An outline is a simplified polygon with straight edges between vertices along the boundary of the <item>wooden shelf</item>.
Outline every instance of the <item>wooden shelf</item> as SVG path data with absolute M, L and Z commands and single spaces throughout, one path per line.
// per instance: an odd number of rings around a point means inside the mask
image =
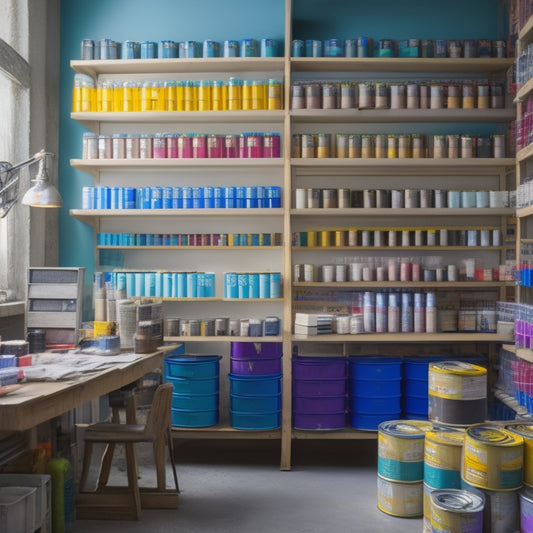
M 159 297 L 153 296 L 153 298 L 158 298 L 163 301 L 170 302 L 226 302 L 249 303 L 259 303 L 282 302 L 285 300 L 281 298 L 223 298 L 211 297 L 199 298 L 165 297 Z M 181 336 L 179 340 L 184 340 Z
M 530 16 L 526 23 L 520 31 L 518 35 L 518 44 L 521 49 L 525 48 L 529 43 L 533 41 L 533 16 Z
M 175 439 L 260 439 L 280 439 L 281 435 L 281 429 L 257 431 L 243 430 L 235 429 L 225 424 L 219 423 L 217 425 L 205 428 L 185 428 L 173 426 L 171 429 L 172 437 Z
M 202 73 L 213 72 L 222 73 L 256 71 L 261 72 L 279 71 L 281 73 L 284 69 L 284 57 L 255 58 L 179 58 L 157 59 L 77 60 L 71 60 L 70 65 L 74 71 L 95 77 L 102 74 L 167 74 Z
M 449 109 L 372 109 L 368 110 L 354 109 L 337 109 L 331 110 L 315 109 L 291 110 L 290 115 L 294 123 L 410 123 L 417 122 L 422 123 L 429 122 L 433 123 L 450 122 L 509 122 L 515 119 L 516 113 L 515 108 L 493 109 Z
M 507 286 L 513 286 L 513 282 L 495 281 L 458 281 L 448 282 L 400 281 L 352 281 L 348 282 L 295 282 L 292 284 L 294 288 L 325 288 L 323 289 L 337 288 L 341 289 L 346 288 L 376 288 L 380 289 L 397 287 L 406 288 L 437 288 L 454 290 L 458 288 L 493 288 Z
M 284 162 L 282 158 L 234 158 L 228 159 L 224 158 L 204 159 L 179 159 L 174 158 L 170 159 L 71 159 L 69 164 L 73 167 L 92 175 L 99 181 L 100 171 L 136 171 L 179 170 L 213 170 L 224 169 L 237 170 L 241 168 L 246 170 L 262 168 L 269 169 L 283 169 Z
M 283 208 L 258 208 L 256 209 L 143 209 L 129 209 L 117 210 L 107 209 L 103 210 L 75 209 L 70 209 L 70 216 L 85 223 L 96 227 L 100 218 L 129 218 L 133 217 L 137 218 L 142 217 L 153 219 L 160 217 L 200 217 L 204 218 L 217 217 L 283 217 Z
M 402 159 L 398 158 L 393 159 L 377 158 L 292 158 L 290 166 L 296 169 L 310 168 L 331 169 L 345 168 L 357 170 L 374 170 L 389 171 L 394 170 L 427 171 L 442 176 L 442 171 L 454 171 L 482 169 L 497 169 L 515 167 L 515 158 L 470 158 L 444 159 L 422 158 L 417 159 L 409 158 Z
M 533 89 L 533 79 L 530 79 L 519 89 L 514 100 L 515 104 L 526 99 Z
M 531 205 L 524 208 L 521 208 L 516 211 L 516 217 L 519 218 L 524 218 L 529 217 L 533 215 L 533 205 Z
M 94 132 L 98 132 L 100 123 L 161 124 L 199 123 L 206 124 L 220 123 L 227 124 L 246 124 L 279 123 L 281 128 L 284 118 L 284 110 L 227 111 L 156 111 L 134 112 L 79 112 L 71 113 L 71 118 Z
M 311 58 L 290 58 L 291 71 L 298 72 L 400 72 L 425 73 L 484 73 L 488 74 L 507 71 L 513 64 L 515 58 L 381 58 L 377 57 L 361 58 Z
M 446 342 L 494 342 L 501 343 L 508 342 L 512 339 L 506 336 L 499 335 L 495 333 L 463 333 L 456 332 L 452 333 L 365 333 L 357 335 L 346 335 L 332 334 L 311 336 L 297 335 L 291 335 L 292 342 L 331 343 L 348 343 L 352 342 L 359 343 L 423 343 Z
M 516 155 L 516 163 L 520 163 L 524 162 L 529 159 L 533 156 L 533 143 L 530 143 L 530 144 L 523 148 L 518 151 Z
M 315 217 L 320 216 L 362 216 L 366 217 L 379 216 L 390 216 L 394 217 L 403 216 L 451 216 L 455 217 L 460 216 L 506 216 L 515 214 L 515 208 L 305 208 L 303 209 L 291 209 L 290 214 L 294 216 L 304 217 L 309 216 Z
M 198 251 L 198 250 L 219 251 L 252 250 L 281 250 L 282 246 L 213 246 L 183 246 L 171 245 L 137 246 L 123 246 L 101 245 L 97 245 L 97 249 L 123 250 L 138 251 L 163 250 Z
M 293 246 L 291 249 L 299 251 L 360 251 L 365 251 L 369 252 L 376 251 L 408 251 L 406 250 L 415 251 L 471 251 L 475 250 L 498 251 L 508 248 L 504 246 L 477 246 L 473 247 L 467 246 L 367 246 L 352 246 L 304 247 Z
M 315 431 L 309 430 L 292 429 L 292 439 L 298 440 L 321 439 L 335 440 L 368 439 L 372 440 L 377 439 L 377 431 L 367 431 L 359 430 L 351 427 L 347 427 L 342 430 L 326 431 L 327 430 L 322 431 L 318 430 Z
M 533 363 L 533 350 L 525 348 L 516 348 L 515 350 L 515 354 L 516 354 L 518 358 L 522 359 L 531 363 Z
M 164 339 L 165 342 L 226 342 L 259 342 L 263 343 L 267 342 L 282 342 L 282 336 L 263 336 L 259 337 L 241 336 L 165 336 Z

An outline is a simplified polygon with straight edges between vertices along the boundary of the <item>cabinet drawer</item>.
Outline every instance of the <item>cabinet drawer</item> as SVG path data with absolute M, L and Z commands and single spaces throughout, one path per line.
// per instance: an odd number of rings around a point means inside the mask
M 57 283 L 43 284 L 37 283 L 39 284 L 30 284 L 28 287 L 28 299 L 78 299 L 78 284 L 65 284 Z
M 27 321 L 27 327 L 32 328 L 78 328 L 77 319 L 77 312 L 28 312 Z

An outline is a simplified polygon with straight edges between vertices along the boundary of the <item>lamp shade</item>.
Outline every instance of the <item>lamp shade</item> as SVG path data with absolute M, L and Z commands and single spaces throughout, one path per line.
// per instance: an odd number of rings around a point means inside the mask
M 34 185 L 23 195 L 22 204 L 35 207 L 54 208 L 62 207 L 62 198 L 57 190 L 48 180 L 36 179 Z

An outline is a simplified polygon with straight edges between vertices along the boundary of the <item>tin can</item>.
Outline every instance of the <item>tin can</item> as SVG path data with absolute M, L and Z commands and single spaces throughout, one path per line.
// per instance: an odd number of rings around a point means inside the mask
M 407 107 L 407 92 L 405 84 L 390 84 L 390 109 L 403 109 Z M 411 97 L 411 104 L 413 103 Z M 417 96 L 418 92 L 417 90 L 416 94 Z
M 83 39 L 81 42 L 81 60 L 91 60 L 95 59 L 95 44 L 94 40 L 90 39 Z
M 223 57 L 227 58 L 230 57 L 234 58 L 235 57 L 239 57 L 239 41 L 235 40 L 225 40 L 223 43 Z
M 141 59 L 150 59 L 157 58 L 157 43 L 152 41 L 142 41 L 141 44 Z
M 389 97 L 388 99 L 389 89 L 387 83 L 381 82 L 377 82 L 374 87 L 375 93 L 375 109 L 389 109 Z
M 173 41 L 169 40 L 163 40 L 158 42 L 158 58 L 177 58 L 179 54 L 179 48 L 177 44 Z
M 477 57 L 477 43 L 475 39 L 465 39 L 463 42 L 463 46 L 464 50 L 463 55 L 466 58 L 473 58 Z
M 453 58 L 458 58 L 463 57 L 463 46 L 462 41 L 458 40 L 449 40 L 447 43 L 447 49 L 448 57 Z
M 359 37 L 357 40 L 357 57 L 370 57 L 372 54 L 372 42 L 371 38 L 365 37 Z
M 324 41 L 324 57 L 344 57 L 345 53 L 344 46 L 344 41 L 337 39 L 328 39 Z
M 318 109 L 322 108 L 322 90 L 320 85 L 315 83 L 310 84 L 305 85 L 306 109 Z
M 498 58 L 503 58 L 507 57 L 506 46 L 506 42 L 501 40 L 497 40 L 492 42 L 492 56 Z
M 345 57 L 357 57 L 357 39 L 345 39 L 344 44 L 344 52 Z
M 494 158 L 505 158 L 506 154 L 505 145 L 505 135 L 491 135 L 492 149 L 492 153 Z
M 340 109 L 350 109 L 355 108 L 355 88 L 356 86 L 352 83 L 347 82 L 345 83 L 341 83 L 340 88 Z
M 203 41 L 202 52 L 202 56 L 205 58 L 220 57 L 220 43 L 209 39 Z
M 119 54 L 118 52 L 119 48 L 119 44 L 111 39 L 101 39 L 96 43 L 99 51 L 99 59 L 103 60 L 110 59 L 119 59 Z
M 292 54 L 291 52 L 292 57 L 305 57 L 305 44 L 303 40 L 293 40 L 292 43 Z
M 337 85 L 333 83 L 322 83 L 322 109 L 337 109 Z
M 306 57 L 323 57 L 323 52 L 322 41 L 316 40 L 305 40 Z
M 361 135 L 355 134 L 349 134 L 348 137 L 348 158 L 358 158 L 362 157 L 362 139 Z M 371 157 L 371 155 L 367 155 L 367 157 Z M 371 153 L 369 150 L 367 153 Z
M 430 508 L 432 531 L 468 531 L 474 533 L 481 533 L 483 530 L 483 514 L 485 501 L 483 496 L 469 491 L 458 489 L 442 489 L 432 491 L 429 496 L 430 500 Z

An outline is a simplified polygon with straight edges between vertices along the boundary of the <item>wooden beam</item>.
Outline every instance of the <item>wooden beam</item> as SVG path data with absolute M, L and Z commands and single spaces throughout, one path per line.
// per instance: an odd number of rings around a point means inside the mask
M 0 68 L 5 74 L 24 88 L 28 89 L 31 84 L 31 68 L 28 62 L 21 56 L 8 44 L 2 39 L 0 39 Z

